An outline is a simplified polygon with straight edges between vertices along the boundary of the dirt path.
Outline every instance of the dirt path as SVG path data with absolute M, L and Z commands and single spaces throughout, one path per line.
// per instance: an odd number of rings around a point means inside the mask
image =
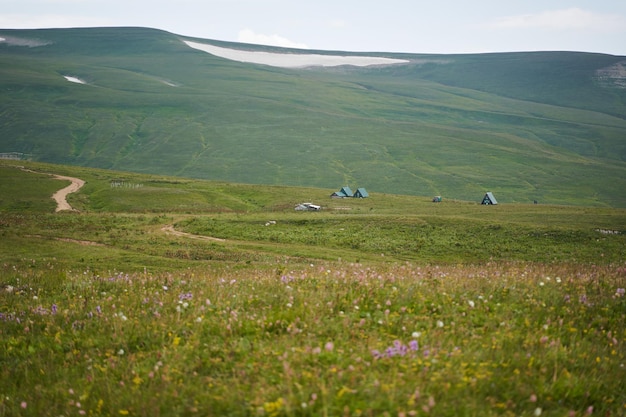
M 72 181 L 70 185 L 58 191 L 51 196 L 56 201 L 57 205 L 55 212 L 67 210 L 74 210 L 69 204 L 66 199 L 67 195 L 71 193 L 77 192 L 85 183 L 83 180 L 76 178 L 58 175 L 53 174 L 53 178 L 61 180 L 67 180 Z
M 77 192 L 85 183 L 85 181 L 78 178 L 40 172 L 25 168 L 24 166 L 15 166 L 23 171 L 38 174 L 51 175 L 55 179 L 71 181 L 70 185 L 56 192 L 51 197 L 56 201 L 57 205 L 55 212 L 67 210 L 74 210 L 69 204 L 66 199 L 67 195 L 71 193 Z

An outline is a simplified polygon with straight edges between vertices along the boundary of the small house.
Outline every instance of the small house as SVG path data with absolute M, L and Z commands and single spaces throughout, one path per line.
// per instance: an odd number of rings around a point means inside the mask
M 356 192 L 354 193 L 353 197 L 356 198 L 365 198 L 369 197 L 369 195 L 365 188 L 358 188 Z
M 331 196 L 331 197 L 336 198 L 340 198 L 353 197 L 353 193 L 349 186 L 343 186 L 340 191 L 334 192 Z
M 492 193 L 493 192 L 487 192 L 483 198 L 482 202 L 480 203 L 483 205 L 496 205 L 498 204 L 497 201 Z

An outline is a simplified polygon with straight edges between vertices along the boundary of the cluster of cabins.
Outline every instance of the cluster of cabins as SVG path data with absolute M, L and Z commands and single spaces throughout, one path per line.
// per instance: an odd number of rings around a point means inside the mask
M 357 198 L 365 198 L 370 197 L 365 188 L 359 188 L 353 193 L 349 186 L 344 186 L 340 190 L 333 193 L 331 195 L 332 198 L 350 198 L 348 197 Z
M 330 197 L 333 198 L 367 198 L 369 195 L 365 188 L 358 188 L 354 193 L 349 186 L 344 186 L 338 191 L 332 193 Z M 301 203 L 296 206 L 295 210 L 300 211 L 317 211 L 321 209 L 321 206 L 310 203 Z M 492 192 L 487 192 L 484 196 L 481 202 L 482 205 L 497 205 L 498 203 Z M 431 200 L 436 203 L 442 202 L 442 196 L 436 196 Z M 537 204 L 536 200 L 534 204 Z
M 365 188 L 358 188 L 356 192 L 353 193 L 350 187 L 344 186 L 338 191 L 331 194 L 331 198 L 365 198 L 369 197 L 369 195 Z M 296 211 L 319 211 L 321 208 L 321 206 L 310 203 L 299 203 L 295 208 Z
M 333 193 L 331 195 L 332 198 L 366 198 L 370 196 L 364 188 L 358 188 L 356 192 L 353 193 L 349 186 L 343 186 L 340 190 Z M 492 192 L 487 192 L 484 196 L 481 202 L 482 205 L 497 205 L 498 203 L 495 197 Z M 442 196 L 435 196 L 432 201 L 435 202 L 442 202 Z

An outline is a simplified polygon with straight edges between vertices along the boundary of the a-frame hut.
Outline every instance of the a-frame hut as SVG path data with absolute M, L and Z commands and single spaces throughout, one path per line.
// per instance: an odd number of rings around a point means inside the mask
M 354 193 L 353 197 L 356 198 L 365 198 L 369 197 L 369 195 L 365 188 L 358 188 L 356 192 Z
M 341 198 L 352 197 L 353 193 L 349 186 L 345 186 L 343 187 L 342 187 L 340 191 L 334 192 L 331 196 L 331 197 L 336 198 Z
M 481 203 L 483 205 L 497 205 L 498 203 L 493 194 L 491 193 L 493 192 L 487 192 L 483 198 L 483 199 Z

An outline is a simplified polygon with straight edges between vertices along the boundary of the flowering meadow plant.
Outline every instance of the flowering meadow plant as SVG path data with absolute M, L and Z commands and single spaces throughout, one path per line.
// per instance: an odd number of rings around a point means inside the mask
M 7 283 L 0 291 L 0 416 L 146 415 L 259 416 L 387 415 L 392 416 L 523 415 L 562 416 L 626 414 L 626 395 L 622 387 L 626 377 L 626 269 L 622 266 L 578 266 L 519 263 L 494 263 L 477 266 L 430 266 L 404 265 L 369 267 L 360 264 L 330 263 L 278 269 L 208 269 L 159 274 L 142 273 L 102 276 L 86 271 L 60 275 L 4 266 L 1 277 Z

